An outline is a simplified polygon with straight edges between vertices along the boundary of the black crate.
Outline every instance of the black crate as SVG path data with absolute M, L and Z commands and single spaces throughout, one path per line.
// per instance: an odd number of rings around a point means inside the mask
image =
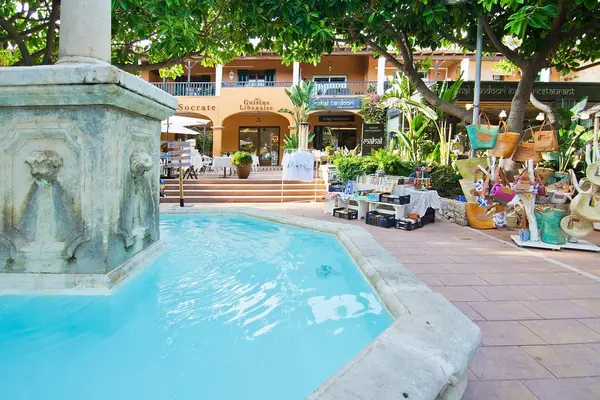
M 399 196 L 396 198 L 382 197 L 382 202 L 384 199 L 386 203 L 398 205 L 406 205 L 410 203 L 410 195 L 406 195 L 404 196 Z
M 416 229 L 415 223 L 411 222 L 399 220 L 396 220 L 395 224 L 395 228 L 407 231 L 411 231 L 415 229 Z
M 376 211 L 372 211 L 367 213 L 366 218 L 366 224 L 386 228 L 390 228 L 395 226 L 395 219 L 394 215 L 390 215 L 381 213 Z
M 333 216 L 335 217 L 344 219 L 349 220 L 354 220 L 358 219 L 358 211 L 356 210 L 348 209 L 347 211 L 343 208 L 335 208 L 333 211 Z
M 425 214 L 421 219 L 425 224 L 431 223 L 435 223 L 435 209 L 431 208 L 428 208 Z
M 331 183 L 328 188 L 328 192 L 344 192 L 345 188 L 345 185 L 341 183 Z

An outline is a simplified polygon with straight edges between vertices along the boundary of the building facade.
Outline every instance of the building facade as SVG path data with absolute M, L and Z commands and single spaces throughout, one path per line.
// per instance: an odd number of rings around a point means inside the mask
M 184 63 L 184 75 L 173 81 L 160 79 L 157 71 L 144 71 L 142 78 L 179 98 L 178 115 L 207 119 L 213 134 L 212 155 L 218 155 L 244 150 L 257 154 L 262 165 L 278 165 L 283 150 L 282 145 L 285 136 L 295 131 L 294 122 L 290 115 L 278 111 L 283 108 L 292 108 L 285 89 L 302 80 L 315 82 L 317 101 L 326 108 L 315 112 L 308 119 L 315 136 L 313 146 L 320 150 L 327 146 L 353 148 L 361 143 L 363 118 L 358 114 L 363 96 L 383 93 L 387 82 L 396 74 L 396 68 L 382 57 L 375 59 L 370 51 L 352 52 L 347 49 L 338 49 L 329 55 L 325 55 L 317 65 L 296 62 L 285 66 L 278 54 L 263 52 L 255 56 L 239 57 L 228 64 L 205 68 L 198 60 L 190 59 Z M 475 77 L 475 57 L 473 53 L 437 52 L 416 53 L 415 58 L 425 61 L 429 69 L 422 71 L 424 80 L 431 82 L 456 80 L 460 75 L 466 81 L 458 104 L 472 103 L 472 82 Z M 515 87 L 520 77 L 518 72 L 500 72 L 498 66 L 502 56 L 484 56 L 482 67 L 482 109 L 494 113 L 501 109 L 509 109 L 511 87 Z M 555 90 L 552 100 L 565 98 L 574 99 L 580 94 L 566 87 L 578 81 L 581 75 L 572 74 L 563 78 L 555 70 L 544 70 L 539 77 L 539 85 L 552 84 L 569 90 Z M 585 70 L 584 79 L 600 82 L 600 67 Z M 538 112 L 532 106 L 529 112 L 533 115 Z

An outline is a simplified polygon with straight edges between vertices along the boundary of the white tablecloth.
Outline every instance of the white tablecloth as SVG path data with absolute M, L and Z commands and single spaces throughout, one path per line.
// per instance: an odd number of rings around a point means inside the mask
M 222 168 L 229 168 L 233 166 L 232 163 L 232 157 L 214 157 L 213 162 L 213 169 Z
M 406 213 L 417 213 L 422 217 L 424 216 L 428 208 L 430 207 L 441 213 L 441 202 L 437 191 L 433 190 L 422 191 L 416 190 L 412 187 L 404 187 L 398 186 L 393 190 L 393 194 L 402 196 L 407 195 L 411 195 L 410 204 L 406 206 Z

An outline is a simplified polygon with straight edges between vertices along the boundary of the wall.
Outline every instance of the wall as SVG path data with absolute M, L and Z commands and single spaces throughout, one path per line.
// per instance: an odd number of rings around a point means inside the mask
M 326 75 L 336 75 L 347 76 L 347 81 L 364 81 L 368 79 L 369 60 L 372 56 L 362 55 L 346 55 L 342 56 L 323 56 L 320 63 L 316 65 L 305 63 L 300 63 L 301 73 L 301 79 L 312 80 L 313 76 Z M 332 67 L 331 71 L 328 69 L 330 62 Z
M 234 72 L 234 77 L 233 82 L 237 81 L 237 69 L 258 70 L 275 69 L 275 82 L 293 82 L 293 70 L 292 65 L 288 66 L 283 65 L 280 60 L 266 60 L 244 59 L 239 59 L 227 64 L 223 68 L 223 82 L 225 83 L 230 82 L 229 75 L 230 70 Z

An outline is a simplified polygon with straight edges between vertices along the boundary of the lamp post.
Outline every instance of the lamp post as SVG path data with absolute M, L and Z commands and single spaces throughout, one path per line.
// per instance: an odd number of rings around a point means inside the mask
M 481 80 L 482 59 L 483 39 L 483 24 L 482 17 L 479 17 L 477 23 L 477 30 L 476 53 L 476 65 L 475 82 L 474 89 L 473 112 L 473 124 L 476 124 L 478 120 L 480 112 L 480 102 Z M 476 154 L 475 149 L 471 149 L 470 158 L 474 158 Z

